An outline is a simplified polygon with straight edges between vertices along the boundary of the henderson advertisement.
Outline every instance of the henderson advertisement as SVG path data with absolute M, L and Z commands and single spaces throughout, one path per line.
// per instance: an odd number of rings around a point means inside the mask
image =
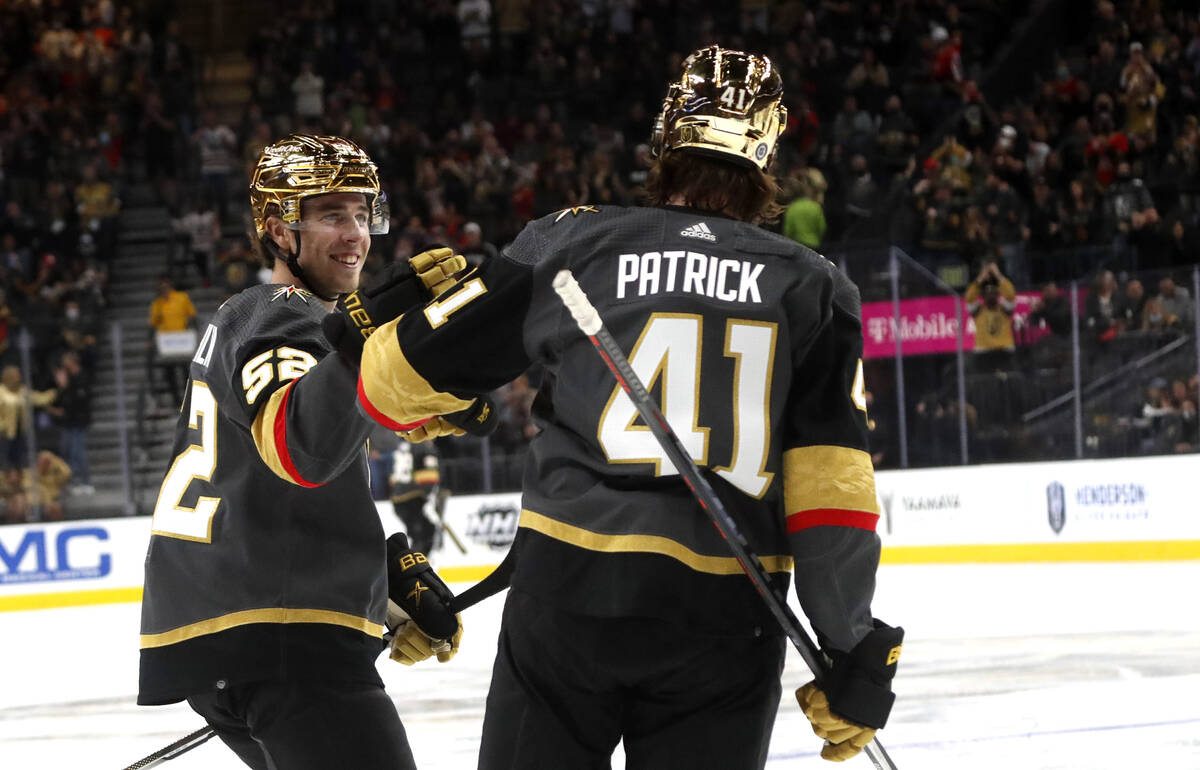
M 1200 473 L 1200 454 L 1163 457 L 1045 463 L 987 465 L 880 472 L 877 477 L 881 516 L 878 529 L 884 544 L 884 563 L 1070 561 L 1111 561 L 1200 558 L 1200 516 L 1196 504 L 1196 479 Z M 0 611 L 138 601 L 151 521 L 145 517 L 0 526 Z M 447 528 L 431 558 L 448 582 L 475 582 L 503 559 L 515 534 L 520 514 L 519 493 L 449 497 L 440 514 Z M 386 534 L 402 529 L 388 502 L 377 504 Z

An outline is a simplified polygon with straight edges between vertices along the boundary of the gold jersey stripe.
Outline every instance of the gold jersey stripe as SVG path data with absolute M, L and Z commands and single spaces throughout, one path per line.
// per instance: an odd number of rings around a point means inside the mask
M 252 437 L 262 460 L 274 474 L 288 482 L 297 483 L 281 460 L 276 442 L 275 426 L 278 413 L 290 384 L 272 392 L 265 404 L 260 408 L 251 427 Z
M 451 414 L 467 408 L 472 402 L 436 390 L 411 366 L 399 346 L 396 333 L 397 318 L 379 327 L 365 342 L 361 360 L 360 389 L 371 407 L 398 424 L 412 425 L 435 415 Z
M 867 451 L 828 445 L 818 445 L 791 449 L 784 452 L 783 464 L 785 516 L 813 509 L 836 509 L 860 511 L 876 514 L 880 513 L 876 496 L 873 466 Z
M 236 612 L 155 634 L 141 634 L 139 646 L 143 649 L 161 647 L 241 626 L 258 623 L 277 623 L 282 624 L 305 623 L 320 623 L 339 626 L 360 631 L 368 635 L 381 638 L 384 630 L 383 626 L 362 617 L 330 610 L 283 608 L 265 608 Z
M 527 509 L 522 509 L 519 526 L 538 532 L 560 541 L 588 550 L 611 553 L 649 553 L 663 555 L 673 558 L 698 572 L 720 575 L 733 575 L 742 574 L 742 569 L 733 556 L 711 556 L 699 554 L 676 541 L 662 536 L 625 534 L 615 535 L 598 533 L 558 521 Z M 790 572 L 794 561 L 791 556 L 772 555 L 759 557 L 767 572 Z
M 429 485 L 438 483 L 440 479 L 440 472 L 437 470 L 418 470 L 413 473 L 413 481 L 418 484 L 425 485 Z

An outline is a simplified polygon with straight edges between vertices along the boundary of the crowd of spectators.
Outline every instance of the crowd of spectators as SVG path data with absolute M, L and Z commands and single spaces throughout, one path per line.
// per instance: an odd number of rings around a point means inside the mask
M 0 357 L 13 355 L 13 331 L 74 311 L 80 338 L 94 340 L 124 189 L 146 182 L 169 211 L 181 247 L 171 277 L 235 292 L 255 282 L 260 274 L 241 192 L 262 147 L 288 132 L 334 133 L 354 138 L 378 161 L 394 218 L 391 233 L 376 240 L 365 273 L 436 243 L 453 243 L 474 263 L 491 258 L 531 219 L 571 205 L 637 202 L 652 164 L 648 135 L 666 83 L 687 52 L 710 42 L 768 53 L 783 74 L 789 116 L 776 167 L 788 212 L 771 227 L 834 257 L 873 237 L 896 243 L 962 291 L 989 262 L 1019 292 L 1040 288 L 1044 304 L 1034 314 L 1054 337 L 1065 331 L 1060 313 L 1064 283 L 1110 268 L 1128 285 L 1130 270 L 1195 264 L 1200 203 L 1196 76 L 1200 63 L 1200 20 L 1180 2 L 1096 1 L 1095 10 L 1030 92 L 995 106 L 979 84 L 1016 21 L 1037 6 L 1025 0 L 998 5 L 974 0 L 842 0 L 709 3 L 698 0 L 433 0 L 427 3 L 366 2 L 349 14 L 333 0 L 299 0 L 251 33 L 246 46 L 250 95 L 239 115 L 204 104 L 197 90 L 200 62 L 182 37 L 170 3 L 132 6 L 113 0 L 43 3 L 15 1 L 0 5 L 0 262 L 5 301 L 0 303 Z M 1086 318 L 1126 334 L 1174 315 L 1163 287 L 1146 287 L 1146 309 L 1125 318 L 1126 304 L 1109 302 Z M 61 342 L 39 339 L 30 382 L 50 386 Z M 523 387 L 501 396 L 512 416 L 509 439 L 530 432 Z M 994 290 L 980 285 L 976 313 L 1001 321 L 1008 301 L 998 279 Z M 80 350 L 86 373 L 94 353 Z
M 997 106 L 972 80 L 963 82 L 960 107 L 942 144 L 927 157 L 902 188 L 904 204 L 889 224 L 892 241 L 907 245 L 924 263 L 949 275 L 966 275 L 994 257 L 1019 289 L 1081 277 L 1099 267 L 1122 271 L 1195 265 L 1200 244 L 1196 222 L 1200 209 L 1200 148 L 1198 74 L 1200 70 L 1200 20 L 1191 4 L 1178 2 L 1144 3 L 1097 0 L 1077 39 L 1057 52 L 1050 70 L 1038 73 L 1034 90 Z
M 0 440 L 4 450 L 0 503 L 8 519 L 24 518 L 31 510 L 45 517 L 62 516 L 58 492 L 65 484 L 73 492 L 91 491 L 86 449 L 97 341 L 108 302 L 107 283 L 118 240 L 118 219 L 133 172 L 132 157 L 144 155 L 139 143 L 153 144 L 153 101 L 184 99 L 189 90 L 179 85 L 191 75 L 184 50 L 166 23 L 166 7 L 125 5 L 107 0 L 50 3 L 15 0 L 0 4 L 0 365 L 5 373 L 0 399 L 5 404 Z M 35 433 L 32 456 L 26 448 L 29 431 Z

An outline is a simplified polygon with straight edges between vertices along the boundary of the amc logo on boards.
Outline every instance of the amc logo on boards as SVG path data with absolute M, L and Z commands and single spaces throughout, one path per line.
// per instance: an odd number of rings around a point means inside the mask
M 13 536 L 19 533 L 0 531 L 0 584 L 99 578 L 111 573 L 111 555 L 98 547 L 98 543 L 109 539 L 108 531 L 98 527 L 71 527 L 59 530 L 52 538 L 45 529 L 35 528 L 25 530 L 19 542 Z

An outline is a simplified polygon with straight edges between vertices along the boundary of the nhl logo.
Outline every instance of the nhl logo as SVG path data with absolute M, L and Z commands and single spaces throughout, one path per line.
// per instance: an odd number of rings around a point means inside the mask
M 1056 481 L 1047 485 L 1046 489 L 1048 521 L 1055 534 L 1060 534 L 1065 524 L 1065 491 L 1063 485 Z

